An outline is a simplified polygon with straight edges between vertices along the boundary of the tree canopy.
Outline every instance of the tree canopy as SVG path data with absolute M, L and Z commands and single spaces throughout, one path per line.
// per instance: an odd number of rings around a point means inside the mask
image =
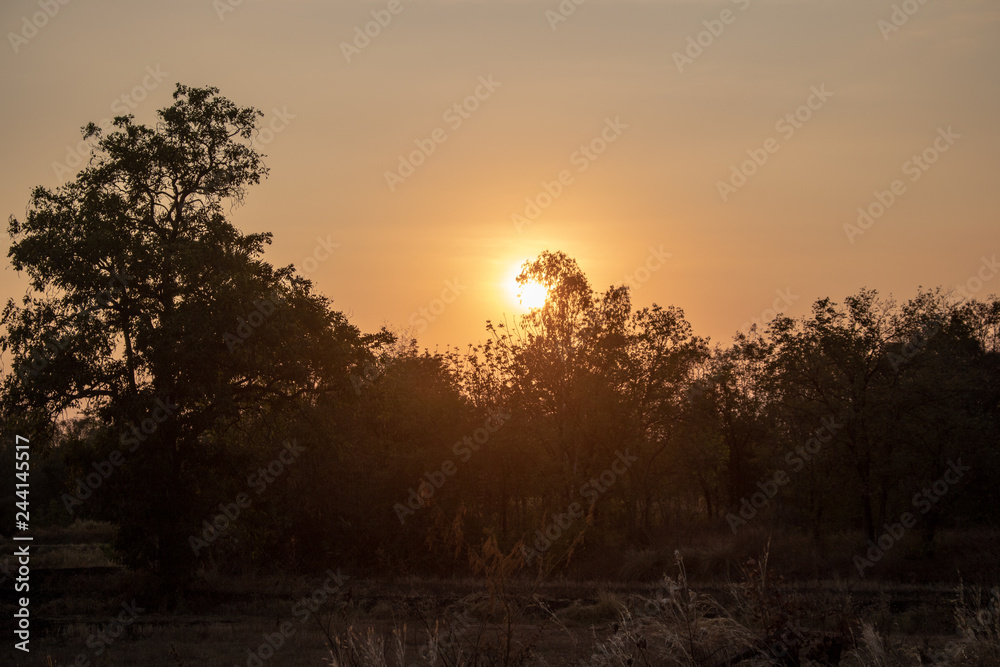
M 410 571 L 459 567 L 444 534 L 484 535 L 507 552 L 520 546 L 541 562 L 557 562 L 575 549 L 646 549 L 698 528 L 738 532 L 755 522 L 806 533 L 816 540 L 845 531 L 871 541 L 902 512 L 920 508 L 922 545 L 930 553 L 939 527 L 996 525 L 1000 388 L 1000 301 L 955 298 L 936 290 L 922 290 L 902 304 L 865 288 L 839 302 L 821 297 L 801 318 L 781 315 L 722 346 L 698 335 L 678 306 L 634 306 L 628 286 L 595 290 L 573 257 L 549 250 L 523 265 L 518 281 L 543 286 L 546 302 L 514 322 L 486 322 L 486 339 L 464 351 L 422 352 L 410 336 L 361 332 L 293 266 L 275 267 L 263 258 L 272 235 L 243 233 L 226 216 L 268 172 L 252 141 L 261 113 L 220 96 L 218 89 L 179 86 L 153 128 L 119 116 L 106 134 L 92 124 L 82 131 L 98 143 L 89 164 L 59 189 L 35 188 L 23 219 L 9 219 L 11 265 L 31 279 L 28 293 L 3 308 L 0 348 L 7 359 L 0 418 L 10 431 L 32 432 L 45 482 L 39 488 L 48 522 L 84 516 L 112 521 L 118 528 L 116 551 L 126 564 L 157 569 L 170 589 L 203 565 L 327 568 L 332 562 Z M 949 470 L 966 470 L 960 491 L 918 500 Z M 5 441 L 0 459 L 14 456 Z
M 191 554 L 187 539 L 206 481 L 228 442 L 299 413 L 308 417 L 320 396 L 352 395 L 349 374 L 389 338 L 385 335 L 363 335 L 291 266 L 275 268 L 261 258 L 271 234 L 244 234 L 227 219 L 225 210 L 268 174 L 261 155 L 249 144 L 261 112 L 237 106 L 214 89 L 177 86 L 173 105 L 160 111 L 155 128 L 135 123 L 131 116 L 117 117 L 108 135 L 91 124 L 83 133 L 99 140 L 90 164 L 70 182 L 53 191 L 40 186 L 32 192 L 25 220 L 10 219 L 11 265 L 31 278 L 31 290 L 19 304 L 8 300 L 2 320 L 7 330 L 0 343 L 11 355 L 15 372 L 4 377 L 4 419 L 49 432 L 57 417 L 71 415 L 86 419 L 114 449 L 132 424 L 147 419 L 160 404 L 170 408 L 116 480 L 114 515 L 128 537 L 127 552 L 137 564 L 156 562 L 165 570 L 187 571 Z

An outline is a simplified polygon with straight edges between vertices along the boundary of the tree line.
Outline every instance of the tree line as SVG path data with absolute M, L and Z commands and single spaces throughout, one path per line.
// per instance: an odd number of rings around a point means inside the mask
M 625 550 L 663 544 L 680 531 L 715 527 L 738 532 L 756 523 L 823 538 L 849 531 L 873 541 L 906 510 L 919 513 L 921 542 L 929 552 L 944 527 L 996 527 L 1000 382 L 1000 300 L 924 289 L 902 303 L 865 288 L 839 302 L 819 298 L 801 318 L 778 316 L 720 346 L 697 335 L 677 306 L 634 307 L 627 286 L 595 290 L 572 257 L 547 251 L 525 264 L 518 281 L 539 283 L 549 291 L 546 303 L 513 323 L 487 322 L 483 343 L 431 354 L 402 332 L 362 332 L 293 266 L 275 267 L 262 258 L 272 235 L 243 233 L 225 215 L 268 171 L 251 142 L 262 114 L 222 97 L 217 89 L 179 86 L 153 128 L 121 115 L 107 132 L 91 124 L 83 133 L 98 142 L 89 164 L 59 189 L 34 188 L 24 220 L 9 219 L 11 265 L 30 279 L 29 292 L 3 310 L 2 461 L 12 471 L 14 433 L 30 437 L 34 447 L 32 506 L 47 523 L 64 524 L 81 517 L 111 521 L 116 527 L 115 553 L 126 565 L 155 569 L 171 586 L 188 580 L 200 566 L 326 569 L 332 564 L 383 571 L 441 572 L 463 567 L 447 535 L 488 536 L 504 547 L 556 561 L 577 547 Z

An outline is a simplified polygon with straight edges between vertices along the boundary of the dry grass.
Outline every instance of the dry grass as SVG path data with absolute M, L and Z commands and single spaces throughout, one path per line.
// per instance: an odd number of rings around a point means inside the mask
M 332 601 L 305 624 L 294 623 L 295 634 L 263 664 L 267 667 L 409 667 L 414 664 L 450 667 L 526 667 L 530 665 L 671 665 L 681 667 L 748 667 L 837 664 L 847 667 L 1000 666 L 1000 588 L 885 583 L 871 580 L 814 579 L 793 586 L 771 572 L 785 570 L 788 545 L 772 551 L 760 532 L 729 552 L 709 538 L 699 542 L 692 558 L 650 549 L 630 554 L 620 569 L 633 583 L 551 581 L 551 561 L 529 572 L 517 548 L 505 552 L 489 539 L 476 546 L 461 543 L 477 577 L 450 581 L 412 578 L 391 583 L 349 580 L 345 597 Z M 121 603 L 141 595 L 149 583 L 138 573 L 104 571 L 100 573 L 64 573 L 58 580 L 63 595 L 33 602 L 32 653 L 25 655 L 0 645 L 0 665 L 71 666 L 82 653 L 94 667 L 144 665 L 244 665 L 283 621 L 291 619 L 291 604 L 315 589 L 320 578 L 268 573 L 231 576 L 205 571 L 192 594 L 204 608 L 196 615 L 146 613 L 99 656 L 87 641 L 117 614 Z M 87 567 L 107 564 L 100 541 L 109 538 L 108 526 L 80 522 L 36 551 L 33 567 Z M 893 600 L 934 596 L 943 603 L 951 590 L 952 610 L 904 611 Z M 758 557 L 717 563 L 759 543 Z M 965 539 L 943 539 L 944 551 L 960 547 Z M 710 593 L 691 582 L 716 581 Z M 639 584 L 657 571 L 659 585 Z M 13 612 L 9 601 L 0 605 L 2 615 Z
M 614 573 L 621 581 L 656 582 L 673 567 L 673 551 L 678 550 L 684 553 L 687 570 L 693 580 L 701 582 L 724 582 L 739 576 L 739 564 L 768 550 L 773 570 L 782 572 L 790 580 L 822 580 L 844 575 L 853 576 L 856 570 L 852 560 L 864 543 L 864 537 L 857 532 L 826 535 L 820 543 L 807 535 L 770 526 L 758 522 L 739 529 L 735 535 L 726 526 L 702 528 L 678 535 L 654 548 L 627 551 L 624 555 L 614 549 L 602 554 L 594 554 L 597 563 L 586 562 L 587 554 L 577 564 L 580 571 L 592 576 L 594 572 Z M 919 557 L 922 547 L 919 531 L 912 531 L 873 568 L 867 572 L 865 581 L 911 582 L 919 585 L 945 583 L 952 587 L 957 584 L 960 571 L 965 579 L 985 583 L 996 581 L 996 554 L 1000 549 L 1000 531 L 988 529 L 971 530 L 941 530 L 937 536 L 933 559 Z
M 894 618 L 886 603 L 863 612 L 863 618 L 840 635 L 799 624 L 805 619 L 782 619 L 777 608 L 798 603 L 781 601 L 778 593 L 770 591 L 765 568 L 760 565 L 735 586 L 725 602 L 689 587 L 683 569 L 665 579 L 653 595 L 624 597 L 608 593 L 598 594 L 596 604 L 570 603 L 555 616 L 578 619 L 566 624 L 531 619 L 513 627 L 512 645 L 532 648 L 519 664 L 528 665 L 720 667 L 741 656 L 740 667 L 794 664 L 782 661 L 783 653 L 795 654 L 801 665 L 841 664 L 845 667 L 990 666 L 1000 665 L 1000 589 L 958 589 L 953 600 L 957 634 L 928 643 L 915 637 L 896 634 Z M 505 665 L 502 649 L 506 628 L 500 616 L 493 623 L 474 618 L 468 611 L 481 600 L 471 596 L 441 608 L 424 630 L 417 609 L 393 603 L 390 620 L 378 620 L 359 604 L 324 609 L 322 623 L 295 624 L 296 632 L 265 664 L 269 667 L 401 667 L 415 664 L 459 667 Z M 288 602 L 263 601 L 237 615 L 185 616 L 144 615 L 128 632 L 99 656 L 87 650 L 87 638 L 101 628 L 101 623 L 87 620 L 66 624 L 56 632 L 36 633 L 28 657 L 0 650 L 0 664 L 33 667 L 37 665 L 72 665 L 78 654 L 85 653 L 95 667 L 153 665 L 246 665 L 249 650 L 256 650 L 281 621 L 289 619 Z M 844 641 L 839 662 L 820 660 L 824 638 Z M 775 642 L 771 626 L 785 622 L 785 643 Z M 112 618 L 113 610 L 86 614 L 88 619 Z M 947 638 L 954 642 L 948 652 L 939 653 Z M 422 601 L 430 609 L 434 601 Z M 843 612 L 827 609 L 833 616 Z
M 566 624 L 589 625 L 600 623 L 609 623 L 618 619 L 622 612 L 627 606 L 623 598 L 616 594 L 602 589 L 597 592 L 597 601 L 591 605 L 579 600 L 574 600 L 571 605 L 559 611 L 556 616 Z

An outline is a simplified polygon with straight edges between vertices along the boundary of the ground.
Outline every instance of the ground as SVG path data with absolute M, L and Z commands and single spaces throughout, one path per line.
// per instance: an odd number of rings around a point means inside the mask
M 394 666 L 395 634 L 402 637 L 406 666 L 428 664 L 428 635 L 436 626 L 443 644 L 437 664 L 445 664 L 456 648 L 481 638 L 481 646 L 504 646 L 507 627 L 501 610 L 490 613 L 490 597 L 484 582 L 473 579 L 359 578 L 335 568 L 314 576 L 259 573 L 238 575 L 207 572 L 174 610 L 157 609 L 148 575 L 125 570 L 108 561 L 108 526 L 80 523 L 72 529 L 46 532 L 33 549 L 31 580 L 31 652 L 15 651 L 9 638 L 0 649 L 0 664 L 23 666 L 290 666 L 315 667 L 331 664 L 331 645 L 341 644 L 342 659 L 355 649 L 355 656 L 383 642 Z M 703 636 L 702 647 L 691 651 L 691 664 L 720 665 L 738 653 L 751 617 L 759 616 L 758 635 L 770 621 L 782 627 L 790 646 L 844 641 L 844 664 L 863 664 L 873 641 L 893 644 L 899 661 L 882 664 L 914 664 L 960 638 L 955 623 L 955 586 L 889 583 L 854 579 L 777 581 L 766 590 L 724 579 L 690 582 L 690 591 L 683 590 L 674 570 L 665 580 L 646 582 L 550 580 L 539 584 L 527 580 L 506 582 L 508 592 L 493 598 L 522 614 L 510 622 L 512 654 L 524 650 L 528 664 L 567 665 L 627 663 L 626 653 L 651 654 L 664 642 L 676 640 L 682 650 L 684 631 L 693 628 Z M 17 602 L 9 582 L 4 584 L 1 614 L 11 619 Z M 940 664 L 989 664 L 957 660 Z M 741 665 L 769 664 L 746 659 Z M 866 626 L 879 637 L 865 637 Z M 480 664 L 503 664 L 493 659 Z

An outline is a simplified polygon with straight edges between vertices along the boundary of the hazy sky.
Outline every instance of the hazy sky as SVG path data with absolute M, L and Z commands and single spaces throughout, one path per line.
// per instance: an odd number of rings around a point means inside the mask
M 482 339 L 484 320 L 518 312 L 509 287 L 518 264 L 547 248 L 574 256 L 598 290 L 633 276 L 635 303 L 681 306 L 697 332 L 722 341 L 777 302 L 788 314 L 802 315 L 817 296 L 841 298 L 865 285 L 907 299 L 919 286 L 964 284 L 1000 247 L 997 230 L 1000 163 L 1000 3 L 981 0 L 876 0 L 600 1 L 347 0 L 266 2 L 262 0 L 110 1 L 71 0 L 46 17 L 37 0 L 7 0 L 0 11 L 6 42 L 2 62 L 4 150 L 0 162 L 0 201 L 4 215 L 23 216 L 31 186 L 60 184 L 83 123 L 112 117 L 131 103 L 139 122 L 151 122 L 156 109 L 169 105 L 175 82 L 216 86 L 234 102 L 259 108 L 276 132 L 260 137 L 271 175 L 232 216 L 243 230 L 275 232 L 268 258 L 275 264 L 295 263 L 363 329 L 417 325 L 421 345 L 465 344 Z M 5 233 L 0 295 L 19 295 L 27 282 L 10 270 Z M 860 234 L 848 233 L 861 207 L 880 212 L 876 192 L 891 205 Z M 433 320 L 416 317 L 457 280 L 458 294 Z M 339 245 L 323 263 L 303 263 L 318 248 L 317 238 Z M 1000 278 L 991 279 L 981 293 L 1000 292 Z

